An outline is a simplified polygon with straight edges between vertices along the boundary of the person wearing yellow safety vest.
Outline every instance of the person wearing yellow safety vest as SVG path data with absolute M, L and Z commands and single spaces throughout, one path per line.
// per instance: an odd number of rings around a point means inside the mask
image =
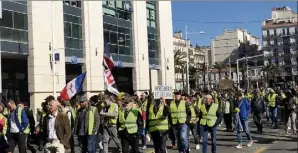
M 118 129 L 119 133 L 119 136 L 121 139 L 122 153 L 140 153 L 138 146 L 139 137 L 144 128 L 144 124 L 141 113 L 138 109 L 133 108 L 133 102 L 134 104 L 133 98 L 128 95 L 125 95 L 122 104 L 121 109 L 119 109 L 119 114 L 117 124 Z M 131 151 L 129 151 L 129 147 L 131 147 Z
M 123 151 L 122 150 L 120 141 L 119 141 L 117 133 L 118 133 L 117 128 L 118 110 L 118 105 L 115 103 L 113 103 L 109 95 L 105 95 L 103 101 L 104 99 L 105 106 L 100 112 L 100 114 L 103 118 L 104 116 L 103 131 L 103 153 L 108 153 L 108 151 L 110 139 L 112 139 L 116 145 L 119 153 L 120 152 Z
M 6 149 L 8 146 L 6 135 L 7 127 L 7 119 L 4 115 L 3 112 L 4 114 L 5 105 L 2 103 L 0 103 L 0 153 L 4 153 Z
M 199 112 L 202 104 L 203 104 L 205 95 L 205 92 L 201 92 L 199 93 L 194 94 L 196 95 L 196 100 L 194 106 L 198 108 Z M 202 140 L 202 133 L 200 123 L 199 125 L 200 117 L 199 120 L 197 124 L 197 131 L 200 143 Z
M 25 145 L 27 145 L 27 149 L 31 151 L 31 152 L 35 152 L 36 151 L 32 143 L 33 142 L 34 142 L 36 138 L 35 137 L 35 133 L 34 135 L 35 129 L 35 121 L 33 113 L 33 111 L 29 106 L 28 108 L 28 103 L 26 102 L 21 102 L 23 101 L 19 102 L 18 106 L 24 110 L 25 110 L 25 112 L 29 121 L 29 125 L 30 131 L 27 135 L 27 139 L 26 140 L 27 144 Z
M 202 149 L 202 153 L 207 153 L 208 141 L 208 133 L 211 133 L 212 146 L 211 151 L 212 153 L 216 153 L 216 129 L 217 125 L 221 123 L 222 116 L 220 111 L 219 109 L 219 105 L 214 102 L 213 101 L 212 96 L 208 94 L 208 95 L 205 96 L 205 104 L 202 104 L 200 111 L 199 117 L 200 119 L 201 130 L 203 131 L 203 135 Z
M 194 103 L 195 103 L 194 99 L 190 99 L 192 98 L 189 96 L 187 96 L 186 99 L 186 104 L 187 102 L 189 109 L 190 107 L 191 114 L 191 118 L 188 124 L 188 126 L 194 138 L 196 146 L 196 149 L 200 149 L 198 133 L 197 132 L 197 123 L 199 120 L 199 111 L 200 111 L 198 107 L 196 107 Z
M 83 153 L 94 153 L 96 152 L 96 148 L 97 142 L 96 143 L 98 128 L 99 130 L 100 119 L 99 112 L 98 114 L 97 108 L 90 105 L 88 100 L 86 96 L 81 96 L 78 101 L 80 102 L 81 107 L 78 111 L 76 117 L 74 128 L 74 133 L 78 135 L 78 140 Z
M 150 131 L 149 132 L 152 138 L 154 147 L 155 153 L 166 153 L 166 144 L 167 136 L 169 128 L 168 120 L 169 110 L 169 106 L 167 105 L 165 97 L 161 97 L 163 98 L 151 100 L 148 104 L 147 110 L 146 131 Z
M 191 113 L 190 109 L 185 101 L 181 99 L 181 93 L 182 92 L 178 91 L 174 93 L 175 95 L 175 99 L 171 101 L 170 106 L 170 113 L 169 117 L 170 117 L 171 124 L 173 127 L 174 133 L 176 137 L 177 141 L 177 143 L 178 151 L 182 153 L 188 153 L 189 151 L 189 146 L 188 131 L 188 127 L 187 125 L 190 121 L 191 117 Z
M 272 126 L 272 127 L 277 128 L 277 109 L 278 103 L 277 105 L 278 99 L 278 95 L 273 91 L 275 90 L 271 89 L 270 88 L 269 93 L 266 100 L 268 104 L 270 116 L 271 116 Z
M 26 153 L 26 141 L 29 131 L 30 133 L 29 121 L 27 116 L 25 110 L 15 105 L 17 104 L 13 101 L 11 99 L 8 103 L 8 107 L 10 110 L 10 114 L 8 117 L 8 126 L 7 135 L 9 146 L 8 151 L 9 153 L 13 153 L 15 149 L 16 145 L 20 146 L 19 147 L 19 152 L 22 153 Z

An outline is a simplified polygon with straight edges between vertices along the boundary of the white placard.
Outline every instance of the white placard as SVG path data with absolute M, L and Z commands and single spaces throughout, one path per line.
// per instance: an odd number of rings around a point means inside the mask
M 163 85 L 158 85 L 160 86 L 155 86 L 154 91 L 154 98 L 156 99 L 160 99 L 161 97 L 165 97 L 167 99 L 172 99 L 173 97 L 173 90 L 171 86 Z

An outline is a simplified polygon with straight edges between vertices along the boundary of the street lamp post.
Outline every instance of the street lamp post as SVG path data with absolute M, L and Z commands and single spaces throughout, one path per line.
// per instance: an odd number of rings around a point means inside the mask
M 254 58 L 262 56 L 264 56 L 264 54 L 259 54 L 261 55 L 249 56 L 250 57 L 247 56 L 244 58 L 237 59 L 236 63 L 237 65 L 237 80 L 238 86 L 237 84 L 239 90 L 240 86 L 239 73 L 239 61 L 244 60 L 248 61 L 248 59 Z M 248 72 L 248 67 L 247 70 Z
M 187 93 L 190 93 L 189 77 L 189 54 L 187 49 L 187 53 L 186 68 L 186 79 L 187 89 Z M 194 33 L 188 33 L 188 27 L 189 26 L 185 25 L 185 36 L 186 34 L 185 39 L 185 47 L 187 47 L 187 44 L 188 34 L 205 34 L 205 32 L 203 31 L 199 32 L 199 33 L 195 31 Z

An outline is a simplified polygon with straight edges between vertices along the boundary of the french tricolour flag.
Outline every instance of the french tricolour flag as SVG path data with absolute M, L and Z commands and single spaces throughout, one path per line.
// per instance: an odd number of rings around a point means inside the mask
M 69 82 L 67 84 L 64 88 L 60 94 L 61 99 L 66 100 L 70 100 L 74 95 L 82 90 L 82 86 L 87 72 L 85 72 L 81 74 Z

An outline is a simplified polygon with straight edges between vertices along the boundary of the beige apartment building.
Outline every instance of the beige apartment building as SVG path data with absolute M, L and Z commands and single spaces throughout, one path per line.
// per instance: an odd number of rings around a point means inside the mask
M 277 78 L 278 82 L 298 82 L 298 72 L 297 74 L 298 68 L 297 66 L 298 60 L 297 52 L 298 48 L 297 44 L 298 42 L 298 29 L 297 13 L 292 11 L 289 7 L 284 6 L 284 7 L 273 8 L 271 12 L 272 15 L 270 19 L 264 20 L 262 28 L 263 45 L 264 55 L 264 65 L 268 65 L 270 63 L 280 66 L 282 71 L 281 74 L 281 78 L 279 77 Z
M 57 96 L 67 83 L 67 82 L 83 72 L 88 71 L 83 86 L 83 90 L 89 97 L 105 90 L 102 61 L 103 61 L 104 44 L 107 44 L 116 66 L 113 70 L 115 81 L 120 92 L 122 91 L 131 93 L 136 92 L 142 92 L 152 90 L 157 85 L 169 85 L 175 88 L 173 49 L 171 1 L 165 1 L 74 1 L 2 1 L 2 13 L 1 32 L 2 78 L 2 98 L 9 99 L 16 99 L 26 101 L 30 101 L 30 105 L 32 109 L 38 108 L 47 96 L 53 94 L 53 81 L 52 68 L 50 60 L 51 49 L 55 51 L 55 58 L 59 59 L 55 64 L 56 70 L 55 75 Z
M 189 67 L 193 67 L 198 69 L 204 62 L 205 60 L 205 50 L 200 47 L 191 45 L 190 40 L 186 40 L 184 39 L 181 31 L 177 31 L 179 32 L 174 32 L 173 37 L 173 42 L 174 54 L 178 51 L 180 51 L 186 55 L 188 54 L 189 62 Z M 176 68 L 184 70 L 184 71 L 175 73 L 175 85 L 176 89 L 183 89 L 183 87 L 186 88 L 186 84 L 187 79 L 186 72 L 186 63 L 187 59 L 186 57 L 183 59 L 181 60 L 185 61 L 185 64 L 183 65 L 175 65 Z M 197 83 L 196 80 L 196 75 L 192 75 L 191 77 L 190 75 L 190 87 L 195 87 L 193 86 Z

